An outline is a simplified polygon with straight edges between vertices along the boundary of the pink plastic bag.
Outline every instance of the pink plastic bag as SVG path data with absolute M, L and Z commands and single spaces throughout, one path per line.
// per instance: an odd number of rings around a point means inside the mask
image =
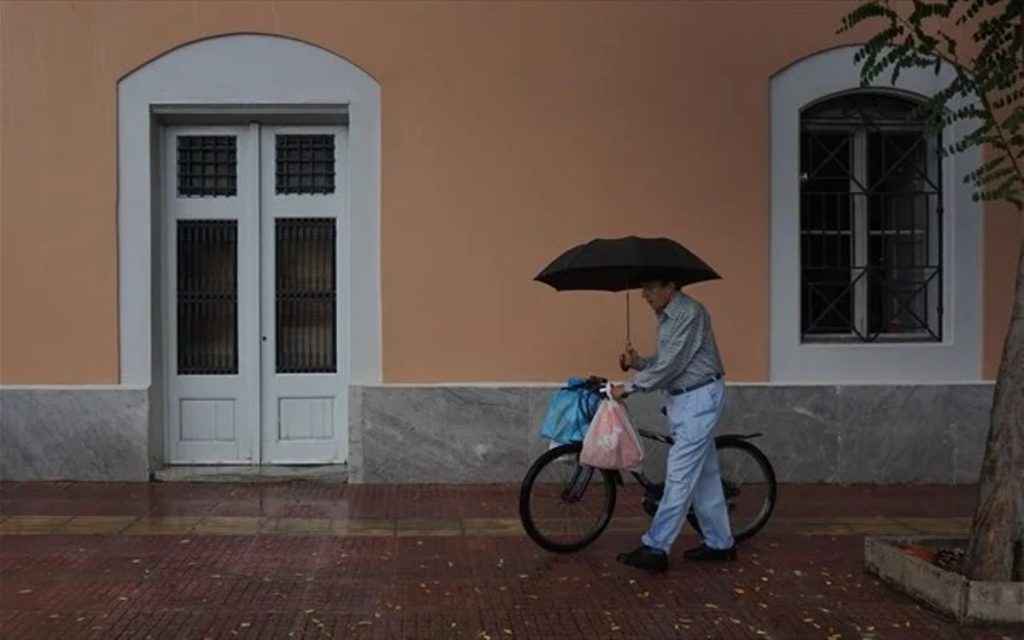
M 644 454 L 639 438 L 632 425 L 625 407 L 614 400 L 604 400 L 600 404 L 584 439 L 580 456 L 580 462 L 589 466 L 606 469 L 635 470 L 640 468 Z

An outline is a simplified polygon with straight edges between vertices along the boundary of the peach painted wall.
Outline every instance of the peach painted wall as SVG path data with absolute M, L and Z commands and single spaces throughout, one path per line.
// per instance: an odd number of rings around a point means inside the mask
M 610 374 L 625 331 L 622 295 L 554 292 L 530 280 L 557 252 L 595 235 L 665 234 L 682 240 L 721 271 L 724 280 L 691 288 L 709 307 L 731 379 L 764 381 L 768 370 L 768 95 L 770 75 L 801 57 L 842 43 L 832 34 L 849 2 L 811 2 L 517 3 L 121 2 L 4 2 L 2 6 L 2 154 L 0 232 L 0 382 L 93 384 L 118 382 L 116 215 L 116 84 L 120 77 L 171 48 L 200 38 L 243 31 L 286 35 L 325 47 L 367 70 L 382 86 L 382 246 L 384 381 L 542 381 L 587 371 Z M 986 222 L 985 372 L 993 375 L 1009 313 L 1002 296 L 1012 282 L 1013 216 L 994 212 Z M 634 342 L 649 349 L 653 334 L 650 313 L 634 301 Z

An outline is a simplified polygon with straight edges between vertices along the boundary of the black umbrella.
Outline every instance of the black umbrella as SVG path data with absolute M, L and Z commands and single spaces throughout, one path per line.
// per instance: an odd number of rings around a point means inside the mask
M 568 250 L 557 258 L 536 276 L 535 280 L 545 283 L 560 291 L 571 290 L 589 290 L 620 291 L 639 288 L 644 281 L 661 278 L 672 281 L 681 286 L 720 278 L 719 274 L 702 260 L 677 242 L 667 238 L 645 238 L 630 236 L 616 239 L 596 239 Z
M 626 291 L 640 287 L 643 282 L 658 279 L 670 280 L 680 286 L 721 278 L 719 274 L 702 260 L 677 242 L 667 238 L 646 238 L 629 236 L 615 239 L 596 239 L 570 249 L 559 256 L 534 278 L 560 291 L 575 290 Z M 627 292 L 627 345 L 629 342 L 629 305 Z

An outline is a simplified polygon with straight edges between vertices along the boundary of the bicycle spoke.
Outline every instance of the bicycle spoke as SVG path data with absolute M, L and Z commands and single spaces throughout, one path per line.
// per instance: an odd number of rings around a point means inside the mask
M 534 525 L 542 536 L 557 544 L 571 544 L 587 537 L 600 526 L 604 513 L 606 488 L 603 474 L 595 469 L 580 465 L 578 461 L 578 452 L 570 452 L 551 461 L 541 469 L 533 483 L 529 500 L 531 513 Z

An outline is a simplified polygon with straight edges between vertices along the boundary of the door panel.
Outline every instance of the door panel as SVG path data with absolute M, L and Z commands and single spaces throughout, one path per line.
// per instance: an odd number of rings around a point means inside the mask
M 261 138 L 263 176 L 261 187 L 262 230 L 263 422 L 263 460 L 276 463 L 341 462 L 347 459 L 347 435 L 348 398 L 347 309 L 348 230 L 347 173 L 345 169 L 346 129 L 339 127 L 263 127 Z
M 168 400 L 166 413 L 168 461 L 172 463 L 338 463 L 347 460 L 348 376 L 348 216 L 346 156 L 347 130 L 341 127 L 264 127 L 254 124 L 243 127 L 175 127 L 164 130 L 162 149 L 165 209 L 163 227 L 164 361 Z
M 164 130 L 162 152 L 164 185 L 163 266 L 164 368 L 168 398 L 166 414 L 168 461 L 174 463 L 244 463 L 258 460 L 259 382 L 258 326 L 246 319 L 258 317 L 258 135 L 252 127 L 175 127 Z

